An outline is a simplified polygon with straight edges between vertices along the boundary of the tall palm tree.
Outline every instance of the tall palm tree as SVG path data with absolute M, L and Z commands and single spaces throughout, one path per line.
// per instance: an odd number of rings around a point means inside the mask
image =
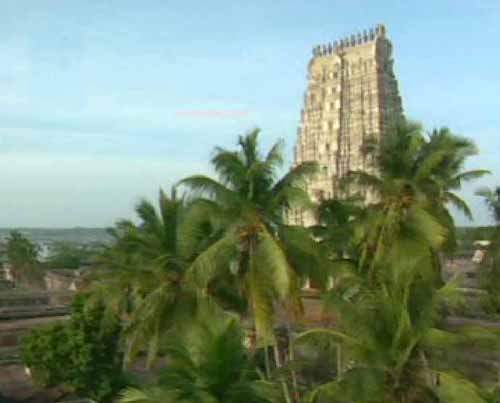
M 190 212 L 190 208 L 183 199 L 179 199 L 173 190 L 170 198 L 160 189 L 158 211 L 148 200 L 142 200 L 135 209 L 139 219 L 138 225 L 128 220 L 122 220 L 109 232 L 115 239 L 112 245 L 105 251 L 100 260 L 100 270 L 92 274 L 89 289 L 93 295 L 91 301 L 105 300 L 107 306 L 125 322 L 124 331 L 127 347 L 127 358 L 131 359 L 139 351 L 146 347 L 149 353 L 149 363 L 156 356 L 166 333 L 190 323 L 195 314 L 199 301 L 194 290 L 186 283 L 186 273 L 190 265 L 212 240 L 216 236 L 216 230 L 209 217 Z
M 407 253 L 426 246 L 401 241 L 393 247 L 384 260 L 385 268 L 380 272 L 376 288 L 356 271 L 351 271 L 352 281 L 347 288 L 343 283 L 329 294 L 328 301 L 340 315 L 336 329 L 311 329 L 298 336 L 296 343 L 329 344 L 342 346 L 343 362 L 335 379 L 316 388 L 308 396 L 307 401 L 319 403 L 325 402 L 340 403 L 356 402 L 361 403 L 382 402 L 386 403 L 469 402 L 483 402 L 481 391 L 460 372 L 461 368 L 454 366 L 452 358 L 460 355 L 464 347 L 469 345 L 497 350 L 500 346 L 498 336 L 479 329 L 464 329 L 460 332 L 451 333 L 441 327 L 441 310 L 445 301 L 456 295 L 453 284 L 448 284 L 439 289 L 435 288 L 432 278 L 432 263 L 424 253 Z
M 355 171 L 350 173 L 346 180 L 347 185 L 352 183 L 367 188 L 375 197 L 375 203 L 371 206 L 373 213 L 368 217 L 365 247 L 362 260 L 363 265 L 372 268 L 378 264 L 380 257 L 393 241 L 401 236 L 416 236 L 428 244 L 431 249 L 438 250 L 444 248 L 454 238 L 454 224 L 447 207 L 449 203 L 463 211 L 466 215 L 471 216 L 468 206 L 454 191 L 459 190 L 463 182 L 480 177 L 488 172 L 484 170 L 462 171 L 466 158 L 478 152 L 472 142 L 455 135 L 445 128 L 433 131 L 427 138 L 423 133 L 421 126 L 415 123 L 402 121 L 386 133 L 378 146 L 374 148 L 377 169 L 375 173 Z
M 347 255 L 338 269 L 330 300 L 336 313 L 338 328 L 312 330 L 301 336 L 299 340 L 322 339 L 341 347 L 342 355 L 339 365 L 341 377 L 317 389 L 310 397 L 316 402 L 396 402 L 400 403 L 446 401 L 445 396 L 463 395 L 466 402 L 480 399 L 479 391 L 468 382 L 455 378 L 442 365 L 444 361 L 439 353 L 448 345 L 455 348 L 469 338 L 453 335 L 440 329 L 439 311 L 443 294 L 449 292 L 450 286 L 436 288 L 436 277 L 440 271 L 440 263 L 436 252 L 443 249 L 454 232 L 453 221 L 446 207 L 450 202 L 468 213 L 468 207 L 453 191 L 459 189 L 462 182 L 484 175 L 486 171 L 462 171 L 464 160 L 476 150 L 470 142 L 453 135 L 446 128 L 434 132 L 428 137 L 424 136 L 420 126 L 409 122 L 403 122 L 384 136 L 380 144 L 375 148 L 377 164 L 375 173 L 351 172 L 344 184 L 366 187 L 375 197 L 375 201 L 359 214 L 349 211 L 341 202 L 332 201 L 324 203 L 319 227 L 316 232 L 319 240 L 332 240 L 341 232 L 348 239 L 356 241 L 347 243 L 353 248 L 347 254 L 345 241 L 329 247 L 331 256 Z M 438 389 L 435 380 L 439 373 L 442 386 Z M 350 221 L 353 216 L 360 218 L 357 225 Z
M 201 403 L 268 403 L 272 401 L 277 389 L 273 384 L 261 380 L 257 370 L 243 342 L 244 338 L 242 330 L 237 321 L 218 318 L 203 321 L 194 328 L 189 337 L 184 336 L 171 338 L 167 350 L 169 358 L 168 366 L 159 376 L 157 384 L 143 389 L 131 388 L 124 392 L 120 402 L 125 403 L 162 403 L 166 402 Z
M 467 204 L 455 192 L 461 189 L 463 183 L 479 178 L 490 173 L 488 170 L 477 169 L 464 171 L 464 167 L 465 163 L 468 158 L 477 154 L 478 150 L 474 143 L 470 140 L 453 134 L 447 127 L 433 130 L 425 140 L 419 152 L 420 166 L 418 178 L 421 182 L 421 186 L 431 201 L 436 203 L 440 207 L 453 206 L 464 213 L 470 219 L 472 219 L 472 214 Z
M 240 136 L 238 142 L 239 149 L 235 151 L 217 148 L 211 161 L 219 180 L 202 175 L 195 175 L 182 180 L 180 184 L 187 187 L 197 196 L 203 196 L 202 204 L 211 208 L 211 214 L 225 228 L 223 237 L 211 246 L 197 258 L 190 270 L 195 283 L 203 289 L 208 289 L 212 280 L 224 270 L 236 278 L 237 291 L 248 301 L 248 310 L 254 321 L 258 342 L 262 347 L 275 343 L 273 329 L 276 302 L 286 302 L 297 289 L 299 283 L 296 273 L 288 260 L 279 236 L 285 222 L 287 210 L 292 207 L 308 206 L 309 198 L 302 185 L 306 176 L 315 172 L 316 164 L 309 163 L 295 167 L 279 180 L 278 173 L 283 162 L 282 151 L 283 143 L 279 142 L 273 145 L 267 154 L 263 155 L 259 149 L 258 140 L 259 130 L 257 129 L 244 136 Z

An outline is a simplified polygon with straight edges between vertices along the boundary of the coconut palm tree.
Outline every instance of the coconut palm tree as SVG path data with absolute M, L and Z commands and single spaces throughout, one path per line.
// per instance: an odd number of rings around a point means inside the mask
M 478 152 L 477 148 L 471 140 L 455 135 L 447 127 L 433 130 L 428 137 L 424 139 L 424 143 L 419 151 L 420 166 L 418 178 L 429 199 L 441 207 L 452 206 L 463 212 L 468 218 L 472 219 L 472 214 L 467 204 L 454 192 L 461 189 L 463 183 L 479 178 L 490 173 L 488 170 L 477 169 L 464 171 L 464 167 L 465 163 L 468 158 L 477 154 Z
M 394 240 L 401 236 L 417 236 L 434 250 L 439 250 L 452 243 L 454 232 L 453 221 L 447 207 L 450 203 L 461 210 L 467 215 L 471 216 L 468 206 L 454 191 L 459 190 L 463 182 L 477 178 L 488 172 L 484 170 L 462 171 L 466 158 L 476 153 L 476 149 L 472 142 L 455 135 L 445 128 L 433 131 L 428 137 L 424 136 L 420 125 L 405 120 L 386 132 L 378 146 L 374 148 L 377 170 L 373 173 L 355 171 L 350 173 L 345 181 L 347 186 L 354 184 L 365 188 L 374 195 L 375 202 L 371 206 L 372 211 L 366 223 L 365 244 L 362 254 L 362 266 L 372 269 L 378 264 L 381 256 Z
M 298 288 L 299 279 L 288 259 L 279 236 L 285 222 L 287 210 L 293 207 L 309 206 L 309 198 L 303 187 L 304 179 L 315 171 L 317 164 L 309 163 L 295 167 L 279 180 L 278 177 L 279 169 L 283 162 L 282 151 L 283 142 L 279 142 L 273 145 L 267 154 L 263 155 L 259 148 L 258 140 L 259 130 L 257 129 L 244 136 L 240 136 L 238 142 L 239 149 L 235 151 L 217 148 L 211 161 L 219 180 L 202 175 L 195 175 L 182 180 L 180 184 L 189 188 L 195 196 L 202 196 L 204 205 L 211 208 L 211 215 L 225 228 L 223 236 L 196 259 L 190 270 L 193 281 L 202 289 L 208 289 L 214 278 L 224 271 L 236 279 L 235 285 L 238 291 L 248 302 L 248 311 L 253 319 L 259 345 L 266 346 L 275 343 L 273 328 L 276 303 L 282 303 L 290 299 Z
M 125 403 L 162 403 L 166 402 L 201 403 L 270 403 L 279 388 L 274 385 L 261 379 L 248 351 L 244 345 L 244 333 L 236 320 L 223 319 L 219 316 L 199 323 L 188 336 L 170 338 L 167 350 L 169 360 L 168 367 L 162 371 L 155 385 L 141 389 L 131 388 L 124 392 L 120 402 Z
M 347 286 L 343 282 L 329 294 L 328 301 L 340 315 L 335 329 L 311 329 L 298 336 L 295 345 L 308 344 L 341 346 L 343 361 L 335 379 L 316 388 L 306 397 L 306 401 L 320 403 L 324 402 L 341 403 L 355 402 L 364 403 L 484 402 L 479 388 L 464 376 L 450 358 L 459 356 L 465 346 L 472 344 L 475 348 L 481 347 L 492 350 L 500 347 L 498 336 L 479 329 L 467 329 L 454 333 L 443 329 L 441 311 L 444 302 L 456 295 L 453 283 L 436 290 L 432 278 L 432 263 L 426 253 L 408 253 L 419 248 L 426 249 L 425 245 L 403 241 L 394 246 L 384 260 L 385 269 L 380 271 L 376 288 L 363 276 L 354 271 L 350 272 L 352 282 Z
M 196 312 L 197 306 L 200 301 L 195 292 L 186 282 L 185 276 L 188 268 L 199 254 L 217 236 L 215 227 L 207 216 L 202 216 L 190 208 L 182 198 L 178 198 L 173 190 L 170 198 L 160 189 L 158 210 L 148 200 L 143 200 L 136 206 L 136 212 L 139 218 L 138 224 L 128 220 L 122 220 L 109 232 L 114 238 L 114 242 L 102 255 L 100 261 L 100 269 L 92 275 L 89 289 L 93 296 L 90 301 L 105 300 L 107 306 L 125 322 L 124 331 L 127 347 L 127 358 L 131 359 L 139 351 L 146 347 L 149 353 L 149 363 L 156 356 L 166 333 L 189 324 Z

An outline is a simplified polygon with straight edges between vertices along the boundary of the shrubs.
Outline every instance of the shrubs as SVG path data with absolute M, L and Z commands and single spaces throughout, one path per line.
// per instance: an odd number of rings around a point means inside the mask
M 96 254 L 99 253 L 99 249 L 95 246 L 91 247 L 87 245 L 83 245 L 69 242 L 56 242 L 52 248 L 52 253 L 48 261 L 44 263 L 45 268 L 78 269 L 84 265 L 90 263 Z
M 22 358 L 24 363 L 31 371 L 34 381 L 41 386 L 47 387 L 61 385 L 80 395 L 102 402 L 110 401 L 113 396 L 126 385 L 124 374 L 122 370 L 122 355 L 119 349 L 119 336 L 120 328 L 117 322 L 106 317 L 102 305 L 90 308 L 84 306 L 84 298 L 80 297 L 76 299 L 73 305 L 73 313 L 69 322 L 56 324 L 35 330 L 22 341 Z
M 19 231 L 11 231 L 7 240 L 7 255 L 8 261 L 11 267 L 16 286 L 21 286 L 36 289 L 44 289 L 43 273 L 37 258 L 38 257 L 39 249 L 37 245 L 32 242 Z
M 496 315 L 500 314 L 500 229 L 497 230 L 492 238 L 491 243 L 482 262 L 480 273 L 480 286 L 487 292 L 487 296 L 484 297 L 482 301 L 483 308 L 485 312 L 491 315 Z

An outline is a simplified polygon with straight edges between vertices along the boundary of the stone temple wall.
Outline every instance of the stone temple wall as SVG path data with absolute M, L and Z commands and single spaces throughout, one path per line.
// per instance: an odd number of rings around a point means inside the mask
M 316 203 L 323 199 L 342 196 L 338 187 L 338 180 L 351 170 L 361 170 L 371 172 L 375 169 L 374 161 L 362 151 L 367 140 L 380 138 L 386 128 L 402 116 L 403 112 L 396 79 L 393 71 L 392 44 L 387 38 L 385 26 L 379 25 L 375 28 L 336 42 L 314 48 L 308 71 L 308 82 L 295 151 L 295 165 L 308 161 L 317 161 L 321 170 L 307 185 L 310 196 Z M 289 220 L 291 224 L 308 226 L 314 224 L 315 220 L 311 213 L 298 210 L 290 211 Z M 370 198 L 370 195 L 365 193 L 365 197 Z

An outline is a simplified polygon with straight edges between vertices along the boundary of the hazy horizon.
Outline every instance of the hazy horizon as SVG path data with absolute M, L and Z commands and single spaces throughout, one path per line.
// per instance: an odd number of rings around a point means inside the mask
M 473 209 L 477 221 L 470 223 L 457 214 L 458 225 L 480 225 L 490 222 L 489 214 L 479 198 L 473 196 L 474 189 L 484 185 L 500 185 L 500 120 L 498 97 L 500 93 L 500 56 L 498 50 L 500 3 L 494 0 L 421 2 L 314 1 L 289 1 L 241 3 L 224 1 L 206 3 L 150 1 L 143 3 L 128 0 L 55 2 L 49 0 L 23 1 L 3 0 L 0 20 L 0 170 L 3 182 L 0 204 L 0 227 L 63 228 L 81 227 L 100 228 L 111 226 L 120 217 L 133 217 L 133 207 L 141 197 L 155 198 L 160 186 L 165 189 L 186 175 L 207 171 L 213 146 L 234 147 L 237 135 L 259 126 L 265 148 L 281 137 L 286 140 L 287 161 L 290 165 L 306 84 L 307 67 L 312 47 L 384 23 L 394 47 L 395 69 L 407 117 L 422 122 L 428 130 L 443 125 L 476 141 L 482 154 L 470 160 L 468 168 L 489 168 L 493 174 L 467 187 L 462 193 Z

